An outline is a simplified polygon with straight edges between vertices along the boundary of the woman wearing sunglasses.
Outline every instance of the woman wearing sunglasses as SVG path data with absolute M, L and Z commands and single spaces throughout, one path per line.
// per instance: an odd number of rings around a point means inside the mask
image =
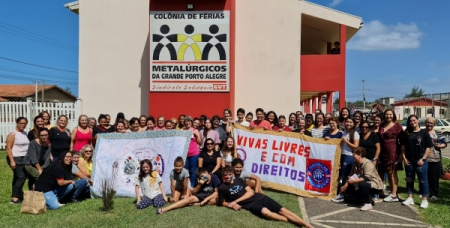
M 202 167 L 206 169 L 210 174 L 213 174 L 217 176 L 221 176 L 221 169 L 222 159 L 220 153 L 215 150 L 215 143 L 211 138 L 207 138 L 205 142 L 203 149 L 199 156 L 198 161 L 198 167 Z
M 93 165 L 93 147 L 90 145 L 85 145 L 81 150 L 80 152 L 81 156 L 79 160 L 78 167 L 81 172 L 89 178 L 91 178 L 92 171 Z

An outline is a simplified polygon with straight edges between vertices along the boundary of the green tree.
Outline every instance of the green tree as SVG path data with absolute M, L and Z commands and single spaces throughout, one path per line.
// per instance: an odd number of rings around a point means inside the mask
M 411 91 L 412 92 L 408 94 L 407 93 L 405 97 L 407 98 L 414 97 L 419 97 L 424 95 L 424 90 L 423 90 L 417 86 L 414 86 Z
M 340 99 L 338 98 L 336 98 L 334 102 L 334 104 L 339 104 Z

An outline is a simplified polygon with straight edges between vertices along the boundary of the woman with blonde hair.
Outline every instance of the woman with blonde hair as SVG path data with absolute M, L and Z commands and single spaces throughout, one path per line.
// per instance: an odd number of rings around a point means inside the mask
M 94 148 L 90 145 L 85 145 L 81 150 L 80 152 L 81 156 L 79 160 L 78 167 L 81 172 L 89 178 L 91 178 L 92 171 L 93 165 L 93 156 Z
M 86 145 L 90 145 L 92 142 L 92 131 L 88 123 L 88 116 L 86 115 L 80 115 L 78 119 L 78 126 L 73 129 L 71 134 L 71 138 L 70 151 L 74 150 L 78 152 Z
M 65 153 L 70 150 L 71 140 L 71 134 L 68 128 L 67 127 L 68 118 L 64 115 L 60 115 L 57 120 L 57 126 L 54 127 L 49 130 L 49 137 L 48 139 L 51 143 L 51 161 L 55 162 L 56 161 L 57 161 L 60 155 Z

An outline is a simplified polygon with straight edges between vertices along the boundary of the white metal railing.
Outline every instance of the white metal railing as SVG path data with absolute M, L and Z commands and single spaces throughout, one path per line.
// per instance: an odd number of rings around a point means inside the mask
M 5 149 L 6 142 L 6 138 L 9 133 L 15 129 L 16 124 L 15 122 L 18 117 L 25 117 L 28 119 L 28 123 L 26 131 L 30 130 L 33 126 L 33 121 L 35 116 L 37 116 L 40 112 L 45 111 L 49 112 L 51 116 L 51 124 L 55 125 L 57 120 L 58 116 L 62 115 L 66 115 L 68 118 L 68 128 L 73 129 L 77 124 L 79 115 L 81 114 L 81 100 L 78 99 L 76 102 L 64 102 L 60 103 L 42 102 L 33 102 L 29 99 L 24 102 L 0 102 L 0 149 Z

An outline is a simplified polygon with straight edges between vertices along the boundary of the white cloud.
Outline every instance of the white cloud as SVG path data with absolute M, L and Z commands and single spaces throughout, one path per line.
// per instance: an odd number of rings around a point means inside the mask
M 397 23 L 397 25 L 385 25 L 378 20 L 374 20 L 364 24 L 364 25 L 356 34 L 350 41 L 348 45 L 348 49 L 352 49 L 356 50 L 367 51 L 394 50 L 409 49 L 420 48 L 420 39 L 422 34 L 416 24 L 414 23 L 407 24 Z
M 338 4 L 342 2 L 342 0 L 333 0 L 329 5 L 330 7 L 334 7 L 338 5 Z

